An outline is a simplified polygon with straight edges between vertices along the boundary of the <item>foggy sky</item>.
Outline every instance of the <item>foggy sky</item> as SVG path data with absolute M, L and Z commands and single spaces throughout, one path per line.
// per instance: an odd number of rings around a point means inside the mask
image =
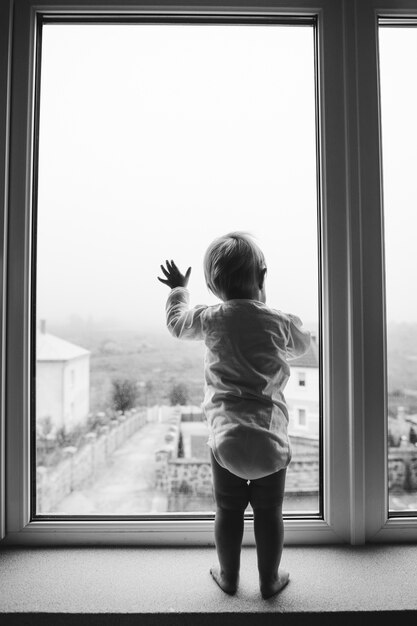
M 164 327 L 164 308 L 168 288 L 155 280 L 165 259 L 174 259 L 180 268 L 193 267 L 189 286 L 193 303 L 216 303 L 205 287 L 202 269 L 203 253 L 212 239 L 234 229 L 252 232 L 265 254 L 268 266 L 267 301 L 271 306 L 297 314 L 308 324 L 317 322 L 317 215 L 313 35 L 312 27 L 133 25 L 50 25 L 43 26 L 38 219 L 38 316 L 47 320 L 64 319 L 74 314 L 97 319 L 115 317 L 143 329 Z M 400 240 L 389 239 L 389 314 L 394 318 L 407 314 L 417 321 L 417 303 L 411 295 L 406 312 L 401 302 L 403 295 L 395 275 L 406 266 L 399 264 L 398 250 L 407 257 L 403 236 L 412 239 L 411 228 L 397 230 L 400 211 L 405 211 L 410 224 L 415 224 L 415 191 L 409 183 L 405 200 L 399 199 L 393 163 L 384 157 L 385 197 L 388 227 Z M 392 155 L 404 147 L 405 137 L 393 138 L 384 127 L 384 145 Z M 389 81 L 401 79 L 398 67 L 391 77 L 386 59 L 383 83 L 388 93 L 392 88 Z M 400 173 L 405 186 L 411 159 L 403 150 Z M 399 47 L 387 36 L 383 43 L 387 58 Z M 383 113 L 389 126 L 392 106 L 384 101 Z

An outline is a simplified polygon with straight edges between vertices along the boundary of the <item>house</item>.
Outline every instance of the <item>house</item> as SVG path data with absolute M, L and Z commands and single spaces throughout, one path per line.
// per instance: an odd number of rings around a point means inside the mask
M 304 436 L 318 439 L 319 433 L 319 362 L 317 336 L 313 333 L 310 346 L 306 353 L 290 361 L 291 375 L 285 388 L 284 393 L 289 412 L 289 433 L 293 436 Z
M 49 418 L 53 431 L 63 428 L 68 432 L 85 420 L 89 412 L 90 351 L 60 338 L 47 332 L 45 323 L 43 320 L 37 334 L 36 357 L 36 412 L 38 425 Z

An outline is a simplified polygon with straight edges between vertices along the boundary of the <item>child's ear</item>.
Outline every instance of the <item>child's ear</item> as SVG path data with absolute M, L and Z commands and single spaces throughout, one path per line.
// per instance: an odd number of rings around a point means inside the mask
M 265 277 L 267 269 L 266 267 L 261 269 L 259 277 L 259 288 L 261 291 L 264 285 Z

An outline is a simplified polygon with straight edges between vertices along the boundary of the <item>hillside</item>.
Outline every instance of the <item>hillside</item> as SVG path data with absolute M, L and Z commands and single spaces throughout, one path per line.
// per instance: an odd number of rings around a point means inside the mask
M 51 327 L 49 331 L 91 351 L 90 364 L 90 412 L 102 411 L 109 406 L 112 379 L 133 379 L 138 385 L 138 400 L 140 404 L 169 404 L 169 393 L 176 384 L 186 383 L 189 403 L 199 405 L 203 397 L 203 346 L 202 342 L 181 341 L 170 336 L 168 331 L 160 333 L 140 333 L 115 326 L 107 328 L 92 328 L 79 323 L 61 327 Z
M 109 405 L 112 378 L 125 378 L 134 379 L 138 384 L 139 400 L 141 404 L 169 403 L 169 394 L 175 384 L 185 382 L 188 393 L 188 402 L 197 405 L 201 403 L 203 396 L 203 346 L 202 342 L 182 341 L 172 338 L 167 331 L 159 333 L 142 333 L 123 328 L 114 324 L 107 327 L 97 327 L 78 319 L 67 325 L 51 327 L 50 332 L 91 350 L 91 412 L 103 410 Z M 389 405 L 393 410 L 398 405 L 404 404 L 417 412 L 417 387 L 417 324 L 390 324 L 387 335 L 387 362 Z

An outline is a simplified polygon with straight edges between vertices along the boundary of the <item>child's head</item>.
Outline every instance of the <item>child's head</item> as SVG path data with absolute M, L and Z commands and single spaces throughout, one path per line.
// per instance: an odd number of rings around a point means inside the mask
M 257 245 L 248 234 L 241 232 L 232 232 L 214 240 L 207 249 L 204 259 L 204 270 L 207 286 L 216 296 L 224 300 L 235 298 L 252 298 L 259 299 L 258 293 L 263 290 L 266 268 L 264 255 Z

